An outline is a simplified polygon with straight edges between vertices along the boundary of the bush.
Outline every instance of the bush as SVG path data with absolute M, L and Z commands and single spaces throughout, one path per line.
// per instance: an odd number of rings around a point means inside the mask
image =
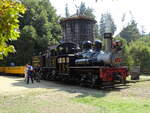
M 149 66 L 150 62 L 150 46 L 147 44 L 150 42 L 146 42 L 139 40 L 132 42 L 128 45 L 130 46 L 126 46 L 126 48 L 125 55 L 127 56 L 127 60 L 126 61 L 128 62 L 126 62 L 129 66 L 134 65 L 139 65 L 141 68 L 141 72 L 144 73 L 147 71 L 149 71 L 150 65 Z

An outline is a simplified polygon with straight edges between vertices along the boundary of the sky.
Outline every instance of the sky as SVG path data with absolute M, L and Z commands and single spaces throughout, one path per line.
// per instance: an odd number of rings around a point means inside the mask
M 115 34 L 119 33 L 123 27 L 127 26 L 130 21 L 132 18 L 137 22 L 140 33 L 143 29 L 146 33 L 149 33 L 150 31 L 150 1 L 148 0 L 98 0 L 96 3 L 95 0 L 50 0 L 51 3 L 56 10 L 58 12 L 55 12 L 59 15 L 64 17 L 65 15 L 65 8 L 66 2 L 68 5 L 69 12 L 72 16 L 72 14 L 75 14 L 76 10 L 76 6 L 79 6 L 81 2 L 85 2 L 86 6 L 91 8 L 94 9 L 94 12 L 93 12 L 96 17 L 97 22 L 99 23 L 101 16 L 101 14 L 109 12 L 110 14 L 111 12 L 112 18 L 113 18 L 115 23 L 117 26 L 117 30 Z M 122 21 L 122 18 L 124 14 L 125 20 L 126 21 Z

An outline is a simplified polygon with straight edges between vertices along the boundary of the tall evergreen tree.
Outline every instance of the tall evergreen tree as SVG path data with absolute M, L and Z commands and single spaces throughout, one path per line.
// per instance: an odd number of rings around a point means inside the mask
M 137 27 L 137 23 L 134 21 L 136 20 L 132 20 L 130 24 L 128 24 L 128 26 L 124 28 L 123 29 L 120 33 L 120 36 L 127 40 L 129 42 L 133 40 L 137 40 L 136 39 L 140 38 L 140 35 L 139 31 Z
M 79 7 L 79 15 L 85 15 L 86 7 L 84 2 L 81 2 L 80 6 Z
M 101 15 L 100 24 L 100 35 L 103 36 L 103 35 L 106 31 L 106 27 L 108 27 L 108 25 L 106 24 L 111 24 L 109 26 L 110 28 L 108 29 L 110 29 L 112 34 L 114 34 L 114 33 L 116 30 L 116 26 L 112 17 L 110 13 L 105 13 L 107 14 L 103 14 Z M 110 23 L 108 23 L 108 22 L 109 22 Z
M 65 16 L 68 17 L 70 16 L 68 6 L 68 4 L 66 4 L 65 9 Z
M 101 38 L 100 34 L 99 30 L 100 32 L 99 27 L 99 26 L 96 22 L 96 24 L 94 28 L 95 32 L 95 36 L 96 40 L 102 40 L 102 36 Z
M 100 24 L 100 30 L 99 28 L 100 32 L 100 36 L 103 37 L 103 35 L 105 32 L 105 26 L 106 28 L 105 23 L 105 18 L 104 14 L 101 15 Z
M 95 15 L 93 13 L 93 9 L 88 7 L 87 8 L 84 14 L 84 15 L 88 17 L 95 18 Z
M 81 2 L 80 7 L 79 5 L 79 9 L 77 9 L 77 14 L 81 16 L 86 16 L 91 18 L 95 18 L 95 15 L 93 13 L 93 9 L 88 7 L 87 8 L 84 2 Z

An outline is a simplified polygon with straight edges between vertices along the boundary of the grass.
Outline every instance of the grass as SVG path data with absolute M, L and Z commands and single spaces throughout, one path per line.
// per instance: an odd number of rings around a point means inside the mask
M 145 98 L 145 100 L 137 98 L 129 97 L 121 97 L 117 95 L 115 96 L 109 96 L 98 98 L 90 96 L 72 99 L 75 101 L 81 103 L 86 104 L 97 107 L 97 109 L 100 109 L 96 111 L 98 112 L 96 113 L 149 113 L 150 107 L 150 100 L 146 100 Z
M 46 93 L 46 91 L 40 90 L 36 90 L 34 91 L 30 91 L 14 95 L 0 95 L 0 113 L 45 113 L 44 110 L 40 110 L 43 108 L 49 105 L 50 105 L 48 100 L 42 99 L 38 99 L 37 96 L 41 94 Z
M 17 94 L 14 94 L 0 95 L 0 113 L 92 113 L 96 110 L 90 109 L 90 112 L 87 110 L 86 109 L 86 105 L 80 105 L 82 104 L 72 102 L 70 98 L 68 96 L 69 94 L 62 91 L 53 90 L 47 89 L 36 89 L 29 91 L 25 90 L 24 92 L 21 92 Z M 78 112 L 77 111 L 78 108 Z M 83 112 L 84 111 L 86 112 Z
M 150 98 L 146 97 L 144 97 L 144 93 L 146 92 L 141 92 L 146 89 L 147 90 L 145 91 L 150 90 L 150 77 L 144 76 L 139 77 L 141 78 L 138 82 L 129 84 L 131 88 L 131 89 L 128 90 L 128 89 L 123 92 L 121 90 L 119 91 L 112 91 L 108 93 L 101 91 L 100 94 L 97 94 L 97 96 L 90 95 L 86 96 L 79 96 L 75 98 L 73 98 L 73 101 L 76 102 L 90 105 L 91 106 L 97 107 L 97 112 L 95 113 L 150 113 Z M 101 93 L 104 93 L 105 96 L 100 96 L 102 95 Z M 148 93 L 147 95 L 149 95 Z
M 87 113 L 87 111 L 77 111 L 82 107 L 80 106 L 85 105 L 86 107 L 81 110 L 87 109 L 87 106 L 90 108 L 94 109 L 93 112 L 96 113 L 150 113 L 150 86 L 150 82 L 148 81 L 150 77 L 144 77 L 142 76 L 140 81 L 135 83 L 131 83 L 129 84 L 129 88 L 125 89 L 109 91 L 98 90 L 94 92 L 90 91 L 88 93 L 82 93 L 82 92 L 77 95 L 75 94 L 77 93 L 71 93 L 68 91 L 60 91 L 49 89 L 42 88 L 40 89 L 30 89 L 19 92 L 12 94 L 0 94 L 0 113 L 57 113 Z M 70 94 L 75 96 L 69 97 L 68 97 L 69 93 Z M 88 112 L 91 113 L 92 110 Z M 69 111 L 67 109 L 68 107 Z

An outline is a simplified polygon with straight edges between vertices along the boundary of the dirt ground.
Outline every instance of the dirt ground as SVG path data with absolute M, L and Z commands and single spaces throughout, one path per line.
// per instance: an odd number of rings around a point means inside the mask
M 1 82 L 0 89 L 0 93 L 8 93 L 6 92 L 13 93 L 19 91 L 30 89 L 39 88 L 45 88 L 49 87 L 47 83 L 47 82 L 42 81 L 42 83 L 33 82 L 35 83 L 33 85 L 30 80 L 30 84 L 26 84 L 24 81 L 24 78 L 23 77 L 9 76 L 0 76 L 0 84 Z
M 40 82 L 38 82 L 34 81 L 33 85 L 30 80 L 29 84 L 26 84 L 23 77 L 9 76 L 0 76 L 0 93 L 14 93 L 19 91 L 28 90 L 32 90 L 36 89 L 47 88 L 55 90 L 69 91 L 71 92 L 84 93 L 84 92 L 86 93 L 91 92 L 96 93 L 97 91 L 97 90 L 89 88 L 82 87 L 78 86 L 70 85 L 57 82 L 49 81 L 40 80 L 42 81 Z
M 51 101 L 51 105 L 54 106 L 47 112 L 50 113 L 70 113 L 71 110 L 71 113 L 95 113 L 95 108 L 88 105 L 78 103 L 70 102 L 70 100 L 68 104 L 68 100 L 71 98 L 84 95 L 88 95 L 89 91 L 93 91 L 91 92 L 93 93 L 98 91 L 87 88 L 83 88 L 78 86 L 71 86 L 64 84 L 55 82 L 45 81 L 42 80 L 39 84 L 35 81 L 32 85 L 31 80 L 29 84 L 26 84 L 23 77 L 7 76 L 0 76 L 0 95 L 10 95 L 21 94 L 21 95 L 24 93 L 34 91 L 32 92 L 42 91 L 46 94 L 40 95 L 38 95 L 37 98 L 43 98 L 48 99 Z M 48 91 L 48 94 L 45 93 L 45 91 Z M 56 104 L 56 106 L 53 105 Z M 61 108 L 60 106 L 61 104 Z M 60 107 L 57 107 L 58 106 Z M 62 111 L 63 109 L 63 112 Z
M 44 88 L 48 88 L 54 90 L 58 90 L 71 92 L 75 94 L 75 96 L 79 93 L 95 94 L 100 92 L 100 90 L 96 89 L 87 88 L 78 86 L 71 85 L 60 83 L 49 81 L 45 81 L 37 82 L 35 81 L 32 85 L 31 80 L 29 84 L 26 84 L 23 77 L 9 76 L 0 76 L 0 92 L 1 94 L 10 93 L 14 93 L 20 91 L 27 90 L 31 90 Z M 111 93 L 115 93 L 118 92 L 124 95 L 133 94 L 138 95 L 136 96 L 146 97 L 150 98 L 150 77 L 145 78 L 147 79 L 143 79 L 138 82 L 132 81 L 134 82 L 129 83 L 125 86 L 121 86 L 114 89 L 103 90 L 105 91 L 103 92 L 107 92 L 111 91 Z
M 63 102 L 63 108 L 57 107 L 59 108 L 53 107 L 55 108 L 52 108 L 53 113 L 58 113 L 63 112 L 60 110 L 64 109 L 65 112 L 64 113 L 73 113 L 91 113 L 95 112 L 94 109 L 94 107 L 89 106 L 85 104 L 75 103 L 69 103 L 65 100 L 69 100 L 71 98 L 80 96 L 87 96 L 89 95 L 96 96 L 97 94 L 102 96 L 111 95 L 119 95 L 117 94 L 124 96 L 135 96 L 139 98 L 150 98 L 150 79 L 144 79 L 139 82 L 134 82 L 130 83 L 125 86 L 120 86 L 116 88 L 103 90 L 101 89 L 94 89 L 77 86 L 64 84 L 63 83 L 48 81 L 43 81 L 43 79 L 40 83 L 34 82 L 32 85 L 31 80 L 29 84 L 26 84 L 23 77 L 7 76 L 0 76 L 0 94 L 3 95 L 12 94 L 16 94 L 20 92 L 24 92 L 34 90 L 38 90 L 36 89 L 42 90 L 44 89 L 49 91 L 50 93 L 47 95 L 39 95 L 38 98 L 44 98 L 48 96 L 50 97 L 48 97 L 53 103 L 62 104 Z

